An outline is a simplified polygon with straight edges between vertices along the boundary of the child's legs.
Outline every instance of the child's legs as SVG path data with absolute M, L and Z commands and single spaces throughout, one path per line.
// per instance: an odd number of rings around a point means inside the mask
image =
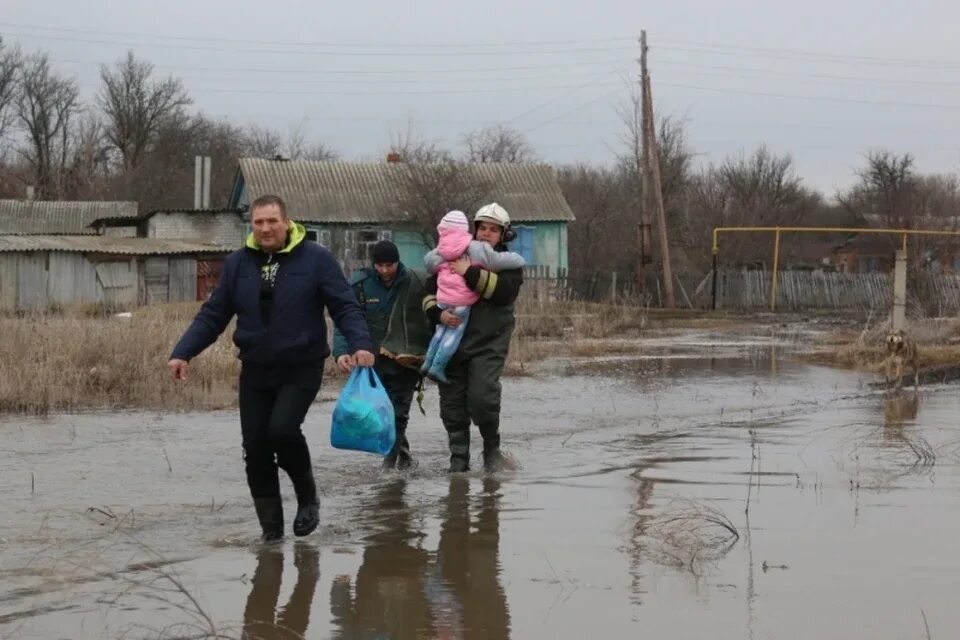
M 441 323 L 437 326 L 429 344 L 424 360 L 420 370 L 425 373 L 429 370 L 435 358 L 441 343 L 447 331 L 447 327 Z
M 469 319 L 470 311 L 470 307 L 456 307 L 453 311 L 461 320 L 460 326 L 454 327 L 447 327 L 447 331 L 440 337 L 438 348 L 435 354 L 430 367 L 430 371 L 434 373 L 438 372 L 442 373 L 451 359 L 458 349 L 466 328 Z

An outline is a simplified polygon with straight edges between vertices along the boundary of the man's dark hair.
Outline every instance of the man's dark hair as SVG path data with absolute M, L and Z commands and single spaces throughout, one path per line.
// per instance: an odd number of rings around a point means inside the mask
M 285 201 L 280 196 L 269 194 L 258 197 L 251 203 L 250 207 L 251 217 L 254 210 L 266 206 L 275 205 L 279 208 L 282 218 L 287 219 L 287 209 Z

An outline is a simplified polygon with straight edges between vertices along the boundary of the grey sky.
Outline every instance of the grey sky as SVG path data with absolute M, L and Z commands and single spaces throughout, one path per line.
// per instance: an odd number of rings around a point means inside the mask
M 619 147 L 620 123 L 614 107 L 628 96 L 623 77 L 636 77 L 639 31 L 647 29 L 656 110 L 686 119 L 691 145 L 703 161 L 717 161 L 765 142 L 776 152 L 790 152 L 807 183 L 828 193 L 849 184 L 867 149 L 878 147 L 915 154 L 920 171 L 957 172 L 960 166 L 960 42 L 955 32 L 960 20 L 960 3 L 946 1 L 882 2 L 859 0 L 792 2 L 704 1 L 644 2 L 614 0 L 576 3 L 560 0 L 407 3 L 364 0 L 334 2 L 167 0 L 162 3 L 113 0 L 86 3 L 2 0 L 0 35 L 28 50 L 47 50 L 59 70 L 77 77 L 87 98 L 97 90 L 99 63 L 115 61 L 129 48 L 165 72 L 182 77 L 200 110 L 243 124 L 255 123 L 286 130 L 303 123 L 310 137 L 328 143 L 349 159 L 376 159 L 384 153 L 392 131 L 404 130 L 411 119 L 421 134 L 454 147 L 464 132 L 487 124 L 506 123 L 526 133 L 541 158 L 551 163 L 609 162 Z

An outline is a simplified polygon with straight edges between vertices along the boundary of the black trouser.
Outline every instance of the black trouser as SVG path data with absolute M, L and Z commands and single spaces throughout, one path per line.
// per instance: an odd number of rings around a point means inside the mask
M 390 456 L 396 457 L 400 452 L 409 454 L 409 445 L 406 435 L 406 431 L 409 419 L 409 414 L 414 392 L 420 379 L 420 374 L 417 370 L 402 366 L 392 359 L 382 356 L 378 356 L 375 369 L 382 382 L 393 405 L 395 415 L 396 435 L 396 443 Z
M 244 364 L 240 375 L 239 394 L 240 416 L 248 484 L 253 498 L 280 497 L 278 467 L 286 471 L 296 487 L 299 479 L 312 474 L 311 460 L 306 440 L 301 430 L 302 423 L 321 386 L 322 378 L 322 363 L 291 367 L 267 367 Z

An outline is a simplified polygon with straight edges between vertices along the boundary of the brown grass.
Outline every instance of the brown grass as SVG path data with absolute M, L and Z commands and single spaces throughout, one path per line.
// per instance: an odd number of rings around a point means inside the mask
M 888 320 L 858 332 L 847 330 L 835 332 L 826 336 L 817 349 L 802 355 L 802 359 L 818 364 L 874 372 L 879 372 L 884 358 L 884 341 L 891 328 Z M 919 367 L 922 369 L 956 365 L 960 365 L 960 319 L 950 318 L 917 319 L 908 324 L 906 331 L 917 343 Z
M 239 364 L 230 338 L 232 327 L 213 345 L 191 363 L 190 378 L 185 383 L 175 384 L 170 378 L 166 366 L 171 349 L 198 309 L 198 302 L 148 307 L 135 311 L 127 318 L 108 315 L 93 316 L 87 309 L 70 309 L 60 313 L 37 313 L 14 317 L 0 317 L 0 360 L 4 363 L 0 383 L 0 413 L 46 414 L 57 411 L 135 408 L 171 410 L 211 409 L 232 406 L 235 402 Z
M 0 413 L 44 414 L 85 410 L 137 408 L 170 411 L 234 407 L 239 366 L 231 340 L 232 325 L 217 342 L 191 363 L 190 378 L 186 383 L 174 384 L 165 368 L 170 351 L 199 308 L 199 303 L 181 303 L 142 308 L 123 318 L 93 307 L 76 307 L 52 312 L 0 317 Z M 639 353 L 641 348 L 635 340 L 649 331 L 721 328 L 743 321 L 733 317 L 717 316 L 699 312 L 653 310 L 632 306 L 560 301 L 546 302 L 521 297 L 517 307 L 517 327 L 506 368 L 505 375 L 532 375 L 535 363 L 556 356 L 590 357 L 614 353 Z M 331 359 L 326 360 L 325 380 L 340 377 Z

